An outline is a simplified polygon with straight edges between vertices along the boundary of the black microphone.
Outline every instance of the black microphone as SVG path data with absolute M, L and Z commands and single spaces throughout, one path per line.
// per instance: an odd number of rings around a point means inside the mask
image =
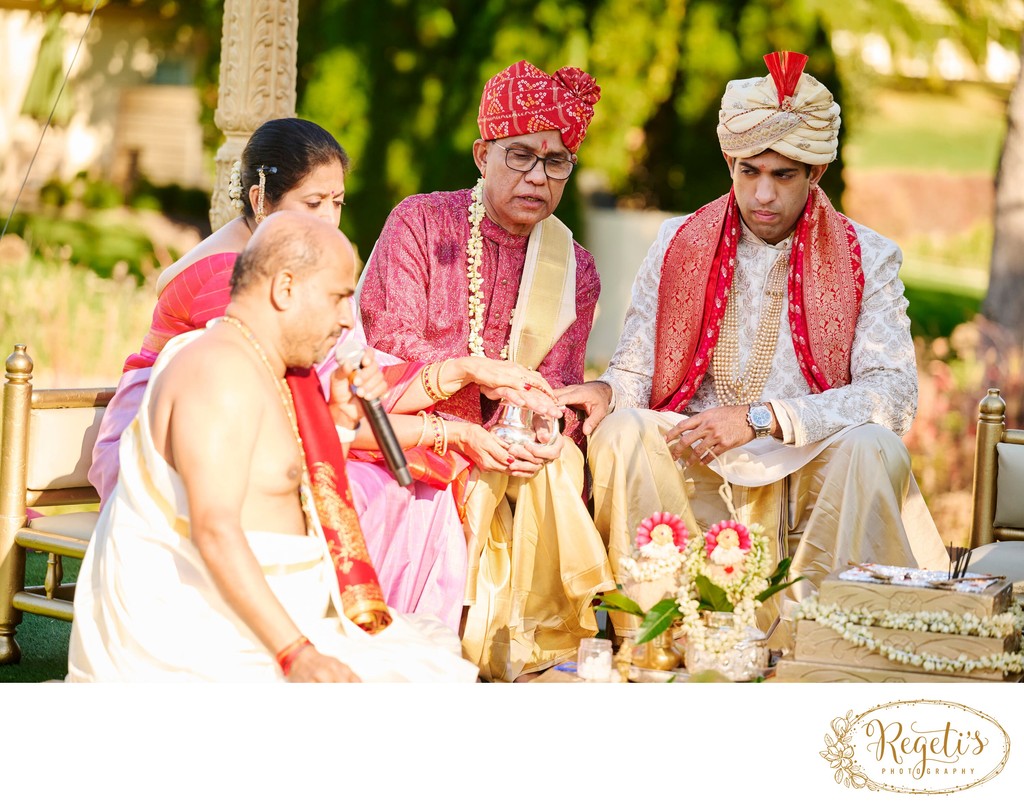
M 407 460 L 388 417 L 379 399 L 366 399 L 356 393 L 374 436 L 385 457 L 388 467 L 398 482 L 403 486 L 409 487 L 413 481 L 407 465 Z M 352 338 L 348 338 L 335 348 L 335 357 L 339 365 L 347 365 L 355 370 L 361 367 L 361 363 L 365 350 L 364 346 Z

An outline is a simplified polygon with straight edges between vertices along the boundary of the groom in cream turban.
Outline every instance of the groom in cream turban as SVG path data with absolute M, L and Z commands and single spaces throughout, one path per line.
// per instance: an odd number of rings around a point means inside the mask
M 727 476 L 740 520 L 763 525 L 777 541 L 775 556 L 793 554 L 793 573 L 807 578 L 784 594 L 797 600 L 813 592 L 826 575 L 852 561 L 946 569 L 947 556 L 911 474 L 910 457 L 899 438 L 910 428 L 917 404 L 917 374 L 903 285 L 898 276 L 902 253 L 892 241 L 836 212 L 818 182 L 837 153 L 840 111 L 827 87 L 802 71 L 808 57 L 786 51 L 765 56 L 770 75 L 729 82 L 722 100 L 717 134 L 732 181 L 731 191 L 690 215 L 666 220 L 638 272 L 621 339 L 607 371 L 597 381 L 557 391 L 560 402 L 585 409 L 597 527 L 607 542 L 616 579 L 639 522 L 658 510 L 681 514 L 692 536 L 730 515 L 718 489 Z M 779 609 L 769 601 L 760 620 L 769 625 Z M 788 642 L 781 632 L 772 646 Z

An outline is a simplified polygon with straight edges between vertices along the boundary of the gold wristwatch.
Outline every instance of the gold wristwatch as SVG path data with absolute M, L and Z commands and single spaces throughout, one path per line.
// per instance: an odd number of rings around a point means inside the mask
M 772 420 L 772 412 L 766 403 L 760 402 L 754 403 L 748 406 L 747 420 L 748 424 L 754 429 L 755 434 L 755 438 L 762 438 L 770 435 Z

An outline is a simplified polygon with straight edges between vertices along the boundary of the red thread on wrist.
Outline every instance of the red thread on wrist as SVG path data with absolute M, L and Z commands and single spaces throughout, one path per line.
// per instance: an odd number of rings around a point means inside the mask
M 300 636 L 296 640 L 289 644 L 276 654 L 275 658 L 277 663 L 285 677 L 288 676 L 295 661 L 301 652 L 308 646 L 312 645 L 308 638 L 304 636 Z

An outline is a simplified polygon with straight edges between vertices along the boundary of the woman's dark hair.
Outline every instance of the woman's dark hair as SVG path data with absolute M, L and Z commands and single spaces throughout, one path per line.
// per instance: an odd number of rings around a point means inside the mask
M 349 169 L 349 159 L 346 152 L 331 134 L 313 122 L 298 118 L 282 118 L 267 121 L 254 131 L 242 152 L 240 176 L 243 211 L 248 217 L 254 215 L 248 189 L 259 184 L 258 166 L 273 167 L 277 171 L 265 171 L 265 199 L 271 206 L 276 205 L 285 194 L 300 184 L 309 173 L 320 166 L 339 161 L 345 174 Z

